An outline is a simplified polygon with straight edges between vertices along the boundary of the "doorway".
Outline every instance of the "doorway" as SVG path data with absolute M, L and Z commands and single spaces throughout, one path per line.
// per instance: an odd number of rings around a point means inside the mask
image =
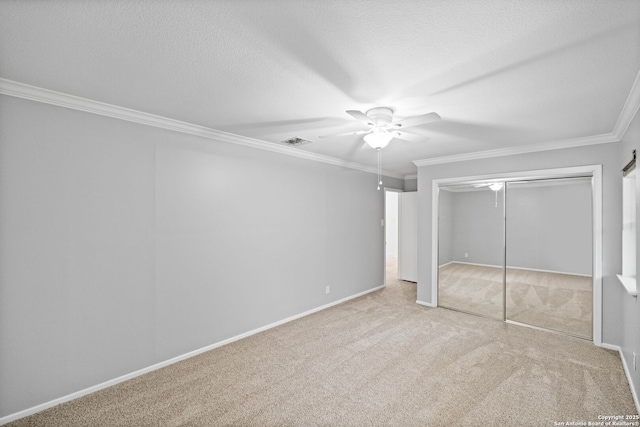
M 391 189 L 385 189 L 385 225 L 384 229 L 385 237 L 385 282 L 391 280 L 398 280 L 399 251 L 400 249 L 399 240 L 400 227 L 399 223 L 400 219 L 400 194 L 401 190 Z
M 580 168 L 565 168 L 567 175 L 549 173 L 520 176 L 513 174 L 499 178 L 456 180 L 434 183 L 437 211 L 437 252 L 436 301 L 439 306 L 518 324 L 540 328 L 586 339 L 593 339 L 596 344 L 601 343 L 601 282 L 600 263 L 601 245 L 598 233 L 598 217 L 600 170 L 597 166 Z

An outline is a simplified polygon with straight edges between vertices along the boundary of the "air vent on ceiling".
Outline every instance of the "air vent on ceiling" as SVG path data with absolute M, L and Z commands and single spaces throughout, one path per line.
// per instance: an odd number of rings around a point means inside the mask
M 291 146 L 299 146 L 307 144 L 312 143 L 312 141 L 303 139 L 298 137 L 294 137 L 281 141 L 283 144 Z

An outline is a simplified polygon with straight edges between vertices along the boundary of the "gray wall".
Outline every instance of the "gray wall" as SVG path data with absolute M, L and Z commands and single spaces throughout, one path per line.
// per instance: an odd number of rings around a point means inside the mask
M 437 285 L 431 282 L 432 196 L 432 181 L 436 179 L 471 176 L 596 164 L 603 164 L 603 342 L 617 345 L 621 340 L 621 325 L 619 309 L 622 288 L 618 283 L 615 274 L 620 272 L 621 264 L 621 185 L 619 144 L 612 143 L 567 149 L 549 151 L 435 165 L 418 167 L 418 213 L 419 217 L 418 228 L 418 299 L 427 303 L 432 303 L 432 287 Z
M 637 297 L 634 298 L 622 291 L 620 297 L 616 302 L 622 321 L 620 327 L 620 337 L 619 344 L 621 348 L 623 356 L 630 371 L 634 388 L 638 397 L 640 397 L 640 359 L 637 361 L 638 369 L 633 371 L 633 352 L 635 352 L 637 358 L 640 358 L 640 303 Z M 619 162 L 622 167 L 625 158 L 629 156 L 634 148 L 640 155 L 640 112 L 637 112 L 629 128 L 622 139 Z M 636 171 L 636 224 L 640 224 L 640 180 L 640 174 Z M 640 251 L 636 250 L 636 265 L 640 267 Z M 636 227 L 637 233 L 636 242 L 640 242 L 640 227 Z
M 453 223 L 452 228 L 452 259 L 456 261 L 499 266 L 503 266 L 504 246 L 504 236 L 503 191 L 498 192 L 498 207 L 495 206 L 496 196 L 492 190 L 486 188 L 479 191 L 452 192 Z
M 507 199 L 507 265 L 512 267 L 527 268 L 577 274 L 590 275 L 592 271 L 591 183 L 589 179 L 573 180 L 525 184 L 518 183 L 508 184 Z M 439 254 L 440 259 L 446 259 L 455 261 L 500 266 L 504 265 L 504 215 L 503 211 L 504 189 L 498 192 L 498 204 L 496 208 L 495 193 L 488 188 L 476 189 L 470 186 L 456 186 L 449 192 L 445 186 L 440 190 L 440 226 L 439 241 L 444 253 Z
M 0 418 L 46 402 L 383 284 L 383 191 L 377 191 L 375 175 L 227 143 L 223 143 L 1 95 L 0 140 Z M 403 181 L 385 177 L 385 185 L 402 188 Z M 325 285 L 331 285 L 331 294 L 325 295 Z
M 417 179 L 406 179 L 408 180 L 404 180 L 404 191 L 417 191 L 417 183 L 418 183 Z
M 541 185 L 531 184 L 508 184 L 507 193 L 507 266 L 545 270 L 573 274 L 592 275 L 592 191 L 590 178 L 577 180 L 558 181 L 557 186 L 550 183 Z

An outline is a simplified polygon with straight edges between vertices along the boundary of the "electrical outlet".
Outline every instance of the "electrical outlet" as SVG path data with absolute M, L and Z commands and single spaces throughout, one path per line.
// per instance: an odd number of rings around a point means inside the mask
M 464 257 L 467 258 L 468 258 L 468 253 L 464 253 Z
M 637 353 L 633 352 L 633 368 L 635 372 L 636 369 L 636 354 Z
M 326 294 L 329 294 L 330 292 L 330 286 L 326 286 Z

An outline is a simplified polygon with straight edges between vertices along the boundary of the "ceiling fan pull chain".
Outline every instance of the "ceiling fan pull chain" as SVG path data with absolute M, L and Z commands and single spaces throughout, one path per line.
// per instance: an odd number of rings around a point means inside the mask
M 378 181 L 378 185 L 377 190 L 380 190 L 381 187 L 379 186 L 382 184 L 381 177 L 381 150 L 379 147 L 377 150 L 377 170 L 378 174 L 377 175 Z
M 378 149 L 378 166 L 379 184 L 380 186 L 383 185 L 382 178 L 381 168 L 382 160 L 381 158 L 382 154 L 382 148 Z

